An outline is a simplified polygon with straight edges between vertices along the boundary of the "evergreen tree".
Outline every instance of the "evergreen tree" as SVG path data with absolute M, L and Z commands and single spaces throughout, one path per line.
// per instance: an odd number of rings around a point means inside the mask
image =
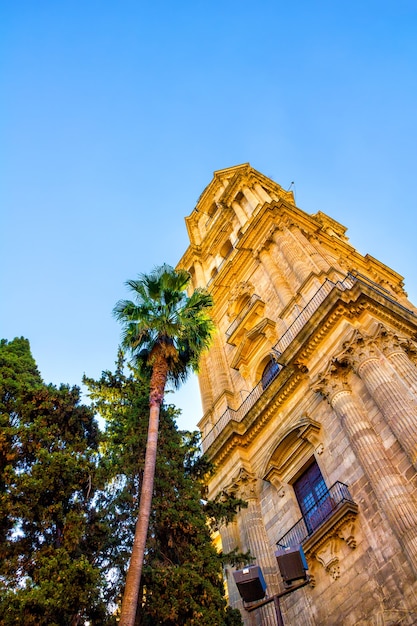
M 0 345 L 0 417 L 1 423 L 0 446 L 0 528 L 2 532 L 0 539 L 0 625 L 5 626 L 76 626 L 88 619 L 92 625 L 110 623 L 102 590 L 105 586 L 104 562 L 97 558 L 107 540 L 107 528 L 94 506 L 98 480 L 98 458 L 99 432 L 92 411 L 80 403 L 79 388 L 58 387 L 43 384 L 26 339 L 16 339 L 11 342 L 2 341 Z
M 42 379 L 31 354 L 28 340 L 23 338 L 15 338 L 11 343 L 4 339 L 0 340 L 0 544 L 1 546 L 13 528 L 13 519 L 7 502 L 8 498 L 6 490 L 6 474 L 16 466 L 18 458 L 15 446 L 13 445 L 14 433 L 13 427 L 17 424 L 20 401 L 24 394 L 34 389 L 42 386 Z
M 200 456 L 197 433 L 179 432 L 174 421 L 178 411 L 163 403 L 161 410 L 158 450 L 147 546 L 145 554 L 138 610 L 135 623 L 139 626 L 172 626 L 183 625 L 218 626 L 242 624 L 239 612 L 226 607 L 222 574 L 222 555 L 218 553 L 213 545 L 203 499 L 204 477 L 212 469 L 206 458 Z M 106 505 L 116 541 L 114 547 L 112 577 L 113 583 L 121 592 L 131 547 L 136 515 L 139 503 L 144 464 L 143 455 L 147 437 L 149 381 L 132 368 L 128 376 L 124 374 L 122 354 L 114 373 L 104 372 L 100 380 L 84 379 L 97 410 L 107 422 L 104 440 L 106 471 L 110 479 L 106 503 L 101 501 L 100 506 Z M 210 518 L 220 515 L 226 520 L 231 519 L 241 501 L 212 504 L 209 509 Z

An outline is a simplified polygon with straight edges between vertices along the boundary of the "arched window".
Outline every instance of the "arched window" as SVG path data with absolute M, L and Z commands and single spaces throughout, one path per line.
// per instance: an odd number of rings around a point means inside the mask
M 223 259 L 225 259 L 230 255 L 233 250 L 233 246 L 229 239 L 223 244 L 223 245 L 220 250 L 220 255 L 221 255 Z
M 282 367 L 275 360 L 271 359 L 267 364 L 263 371 L 261 380 L 262 382 L 262 387 L 264 391 L 278 374 Z

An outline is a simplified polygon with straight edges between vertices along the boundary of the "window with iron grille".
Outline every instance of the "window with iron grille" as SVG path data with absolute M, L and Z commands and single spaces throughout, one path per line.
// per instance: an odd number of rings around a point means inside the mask
M 313 531 L 328 517 L 332 510 L 332 501 L 327 487 L 318 465 L 315 460 L 306 471 L 297 479 L 293 485 L 294 491 L 304 519 L 309 533 Z

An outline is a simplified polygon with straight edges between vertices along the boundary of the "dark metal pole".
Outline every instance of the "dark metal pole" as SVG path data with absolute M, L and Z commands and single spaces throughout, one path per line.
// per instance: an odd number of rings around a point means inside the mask
M 284 624 L 280 606 L 280 600 L 278 595 L 274 595 L 274 603 L 276 614 L 277 622 L 277 626 L 284 626 Z
M 307 579 L 300 584 L 294 587 L 291 587 L 280 593 L 268 598 L 266 598 L 249 607 L 244 607 L 249 613 L 273 601 L 276 613 L 277 622 L 277 626 L 284 626 L 283 618 L 282 616 L 280 604 L 280 598 L 285 596 L 305 586 L 310 583 L 310 579 L 308 576 Z

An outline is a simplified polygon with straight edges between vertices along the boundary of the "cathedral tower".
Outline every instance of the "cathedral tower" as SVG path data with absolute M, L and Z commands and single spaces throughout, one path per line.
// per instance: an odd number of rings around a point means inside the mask
M 264 573 L 270 595 L 283 590 L 274 554 L 277 547 L 302 544 L 309 566 L 311 584 L 281 601 L 285 624 L 321 626 L 365 624 L 417 624 L 417 314 L 416 308 L 408 301 L 400 275 L 369 255 L 362 256 L 348 241 L 345 227 L 320 211 L 312 216 L 295 206 L 294 195 L 246 164 L 217 171 L 186 222 L 191 243 L 178 265 L 191 273 L 194 287 L 206 287 L 214 297 L 214 318 L 218 329 L 211 350 L 203 357 L 199 378 L 204 414 L 199 424 L 203 448 L 217 468 L 209 484 L 210 498 L 225 492 L 242 496 L 248 503 L 233 523 L 219 529 L 224 550 L 249 550 Z M 226 572 L 230 605 L 240 608 L 246 625 L 276 625 L 274 609 L 270 604 L 250 614 L 244 610 L 229 567 Z

